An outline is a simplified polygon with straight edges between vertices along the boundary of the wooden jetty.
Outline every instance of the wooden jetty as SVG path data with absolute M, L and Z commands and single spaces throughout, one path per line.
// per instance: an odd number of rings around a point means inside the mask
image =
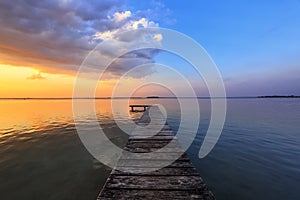
M 148 105 L 130 105 L 129 107 L 131 108 L 131 112 L 133 112 L 138 111 L 133 109 L 135 108 L 142 108 L 144 109 L 141 111 L 146 111 L 147 108 L 151 106 Z
M 140 126 L 144 126 L 144 129 L 136 130 L 130 135 L 128 142 L 121 157 L 116 166 L 111 173 L 98 197 L 98 200 L 125 199 L 141 199 L 145 200 L 168 199 L 199 199 L 208 200 L 215 199 L 213 195 L 209 190 L 185 153 L 180 146 L 172 130 L 165 121 L 162 113 L 158 106 L 152 106 L 151 109 L 147 109 L 138 123 Z M 160 131 L 155 135 L 150 133 L 152 129 L 147 129 L 147 125 L 150 121 L 149 110 L 151 110 L 151 123 L 158 127 L 162 127 Z M 178 159 L 171 160 L 169 165 L 159 168 L 162 163 L 179 153 Z M 140 153 L 155 152 L 160 149 L 164 150 L 159 152 L 148 159 Z M 152 168 L 157 170 L 154 171 L 148 170 Z M 141 154 L 131 154 L 132 152 Z

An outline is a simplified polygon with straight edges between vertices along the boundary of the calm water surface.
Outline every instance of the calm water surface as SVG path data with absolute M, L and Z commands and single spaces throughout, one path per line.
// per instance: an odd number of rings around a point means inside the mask
M 194 164 L 209 187 L 218 199 L 300 199 L 299 185 L 300 181 L 300 100 L 296 99 L 229 99 L 227 117 L 223 132 L 217 144 L 211 153 L 203 159 L 198 159 L 197 155 L 207 129 L 210 117 L 210 100 L 201 99 L 199 101 L 201 112 L 200 126 L 196 137 L 188 152 Z M 1 199 L 95 199 L 102 187 L 109 173 L 110 169 L 97 161 L 91 156 L 82 144 L 76 132 L 72 115 L 72 100 L 1 100 L 0 105 L 0 189 Z M 138 120 L 142 113 L 128 113 L 128 100 L 116 100 L 117 110 L 123 111 L 112 117 L 110 100 L 96 100 L 95 109 L 100 124 L 105 133 L 113 142 L 121 147 L 126 144 L 127 137 L 116 125 L 114 120 L 125 121 L 129 119 Z M 168 116 L 168 123 L 175 131 L 179 128 L 180 116 L 180 108 L 176 99 L 146 99 L 144 100 L 135 100 L 130 103 L 159 103 L 165 106 Z M 82 102 L 80 123 L 88 124 L 93 113 L 86 109 L 84 100 L 76 100 Z M 192 112 L 194 108 L 188 108 Z M 189 127 L 184 127 L 188 131 Z

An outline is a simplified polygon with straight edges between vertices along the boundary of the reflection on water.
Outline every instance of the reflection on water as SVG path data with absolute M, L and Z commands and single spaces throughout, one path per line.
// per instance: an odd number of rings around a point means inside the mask
M 300 177 L 300 101 L 295 99 L 234 99 L 228 100 L 228 110 L 226 123 L 219 141 L 211 153 L 204 159 L 198 159 L 198 152 L 206 132 L 210 118 L 210 100 L 199 100 L 201 115 L 200 126 L 196 137 L 188 152 L 197 168 L 206 182 L 218 199 L 300 199 L 300 192 L 298 188 Z M 1 199 L 95 199 L 106 179 L 109 173 L 110 169 L 97 161 L 87 152 L 76 133 L 72 111 L 72 100 L 2 100 L 0 104 L 0 151 L 1 155 L 0 164 L 0 189 Z M 115 119 L 124 124 L 129 119 L 137 120 L 142 113 L 128 113 L 128 100 L 114 100 L 114 106 L 116 113 L 112 114 L 110 100 L 95 100 L 95 107 L 96 114 L 102 129 L 113 142 L 121 147 L 126 143 L 127 137 L 115 124 Z M 179 103 L 174 99 L 142 99 L 129 101 L 133 104 L 147 104 L 158 103 L 163 104 L 167 112 L 169 125 L 176 131 L 180 122 L 180 110 Z M 75 100 L 80 102 L 80 123 L 88 125 L 94 113 L 86 108 L 87 100 Z M 188 108 L 192 113 L 195 108 Z M 190 127 L 183 127 L 188 131 Z
M 0 142 L 1 146 L 0 151 L 1 156 L 0 165 L 0 189 L 1 199 L 95 199 L 111 170 L 97 161 L 90 155 L 82 144 L 76 133 L 73 119 L 72 108 L 72 101 L 66 100 L 15 100 L 13 101 L 0 101 Z M 121 146 L 125 144 L 126 139 L 122 133 L 115 125 L 110 109 L 110 101 L 100 100 L 96 102 L 96 111 L 99 121 L 107 136 L 116 144 Z M 90 117 L 93 113 L 85 109 L 85 100 L 82 100 L 82 123 L 88 124 Z M 133 119 L 138 119 L 142 113 L 133 113 L 130 117 Z M 130 116 L 119 116 L 120 120 Z

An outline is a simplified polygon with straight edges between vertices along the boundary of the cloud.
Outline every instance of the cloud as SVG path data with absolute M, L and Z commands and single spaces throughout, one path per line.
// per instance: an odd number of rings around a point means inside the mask
M 137 66 L 142 65 L 148 64 L 155 63 L 155 60 L 153 58 L 155 55 L 159 53 L 159 50 L 153 49 L 144 49 L 142 50 L 134 51 L 124 55 L 121 57 L 117 59 L 107 68 L 107 72 L 105 72 L 111 75 L 109 77 L 113 76 L 115 78 L 120 76 L 131 69 Z M 138 70 L 134 73 L 129 74 L 134 78 L 141 78 L 153 73 L 156 72 L 155 67 L 154 65 L 147 65 L 150 66 L 146 69 Z
M 140 11 L 135 13 L 126 9 L 125 0 L 105 0 L 97 1 L 89 0 L 75 1 L 71 0 L 55 1 L 50 0 L 40 1 L 35 1 L 31 0 L 27 1 L 20 0 L 18 1 L 0 1 L 0 61 L 4 64 L 8 64 L 18 66 L 27 66 L 34 67 L 43 72 L 52 73 L 59 73 L 74 74 L 85 57 L 98 43 L 104 40 L 111 39 L 123 31 L 137 29 L 143 27 L 158 27 L 159 25 L 151 20 L 146 16 L 141 16 Z M 128 66 L 124 66 L 131 63 L 138 63 L 153 62 L 153 57 L 158 53 L 151 51 L 141 53 L 135 53 L 136 58 L 120 58 L 119 62 L 125 65 L 117 65 L 116 71 L 111 67 L 112 74 L 120 74 L 122 69 L 127 70 Z M 123 35 L 123 38 L 116 38 L 115 46 L 111 45 L 101 51 L 108 56 L 113 56 L 114 52 L 120 48 L 120 43 L 123 43 L 122 48 L 129 48 L 133 43 L 141 41 L 135 39 L 142 36 L 132 35 Z M 160 36 L 156 36 L 153 41 L 158 42 Z
M 114 19 L 117 23 L 122 21 L 126 19 L 131 16 L 131 11 L 126 11 L 124 12 L 123 12 L 119 13 L 121 12 L 116 12 L 114 15 Z
M 94 78 L 98 78 L 98 74 L 103 74 L 102 78 L 107 79 L 112 78 L 116 79 L 135 67 L 140 65 L 155 63 L 154 57 L 160 52 L 160 41 L 155 40 L 156 33 L 151 31 L 146 33 L 142 30 L 133 33 L 123 32 L 119 34 L 113 34 L 111 38 L 103 43 L 92 52 L 84 63 L 84 69 L 80 69 L 86 72 L 90 71 L 95 74 Z M 154 66 L 148 65 L 150 67 L 146 70 L 145 70 L 131 74 L 131 77 L 137 78 L 141 78 L 146 76 L 155 72 Z M 153 48 L 146 48 L 140 49 L 141 44 L 148 46 L 155 47 Z
M 47 79 L 43 76 L 42 75 L 40 71 L 39 73 L 35 74 L 30 75 L 32 76 L 27 77 L 28 80 L 40 80 Z
M 154 36 L 154 40 L 158 41 L 159 43 L 163 38 L 162 34 L 157 34 L 155 35 Z
M 112 39 L 118 36 L 123 36 L 123 38 L 117 38 L 120 40 L 125 42 L 129 42 L 134 40 L 140 37 L 141 36 L 135 35 L 132 34 L 132 33 L 125 35 L 127 34 L 119 34 L 121 33 L 125 32 L 123 31 L 136 30 L 140 28 L 153 28 L 158 27 L 160 26 L 156 23 L 145 18 L 141 18 L 139 19 L 129 20 L 120 27 L 118 29 L 110 30 L 112 31 L 97 32 L 94 36 L 94 38 L 104 40 L 108 39 Z M 143 33 L 140 31 L 136 33 Z

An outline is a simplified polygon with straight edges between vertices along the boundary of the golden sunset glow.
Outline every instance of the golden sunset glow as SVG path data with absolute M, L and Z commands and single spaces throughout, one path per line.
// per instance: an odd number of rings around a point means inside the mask
M 44 73 L 34 68 L 5 65 L 0 65 L 0 98 L 72 98 L 73 96 L 74 84 L 76 80 L 76 76 L 63 74 L 54 74 Z M 142 78 L 138 79 L 134 78 L 128 78 L 119 83 L 117 79 L 112 78 L 99 81 L 96 81 L 96 92 L 94 91 L 95 81 L 88 79 L 80 79 L 80 87 L 79 89 L 80 93 L 75 97 L 111 97 L 116 86 L 118 84 L 118 97 L 124 97 L 129 96 L 127 92 L 128 88 L 133 88 L 136 84 L 140 84 L 146 79 Z M 167 89 L 157 85 L 146 85 L 132 92 L 132 96 L 143 96 L 156 95 L 160 96 L 162 95 L 173 96 Z
M 74 77 L 70 76 L 55 74 L 51 74 L 43 73 L 33 68 L 25 67 L 18 67 L 7 65 L 0 65 L 0 83 L 1 87 L 0 92 L 0 98 L 24 98 L 28 97 L 33 98 L 40 98 L 63 97 L 71 97 L 73 87 Z
M 0 98 L 69 98 L 73 97 L 73 90 L 74 84 L 76 80 L 76 76 L 72 75 L 58 74 L 54 74 L 44 73 L 34 68 L 26 67 L 19 67 L 8 65 L 0 65 Z M 96 86 L 97 88 L 96 92 L 88 90 L 93 88 L 95 81 L 87 79 L 83 79 L 80 83 L 81 87 L 80 90 L 80 94 L 76 97 L 93 97 L 94 93 L 96 97 L 110 97 L 116 84 L 118 80 L 116 79 L 100 80 Z M 126 88 L 133 85 L 142 80 L 134 79 L 130 78 L 120 84 L 121 90 L 126 91 Z M 125 91 L 123 94 L 126 95 Z

